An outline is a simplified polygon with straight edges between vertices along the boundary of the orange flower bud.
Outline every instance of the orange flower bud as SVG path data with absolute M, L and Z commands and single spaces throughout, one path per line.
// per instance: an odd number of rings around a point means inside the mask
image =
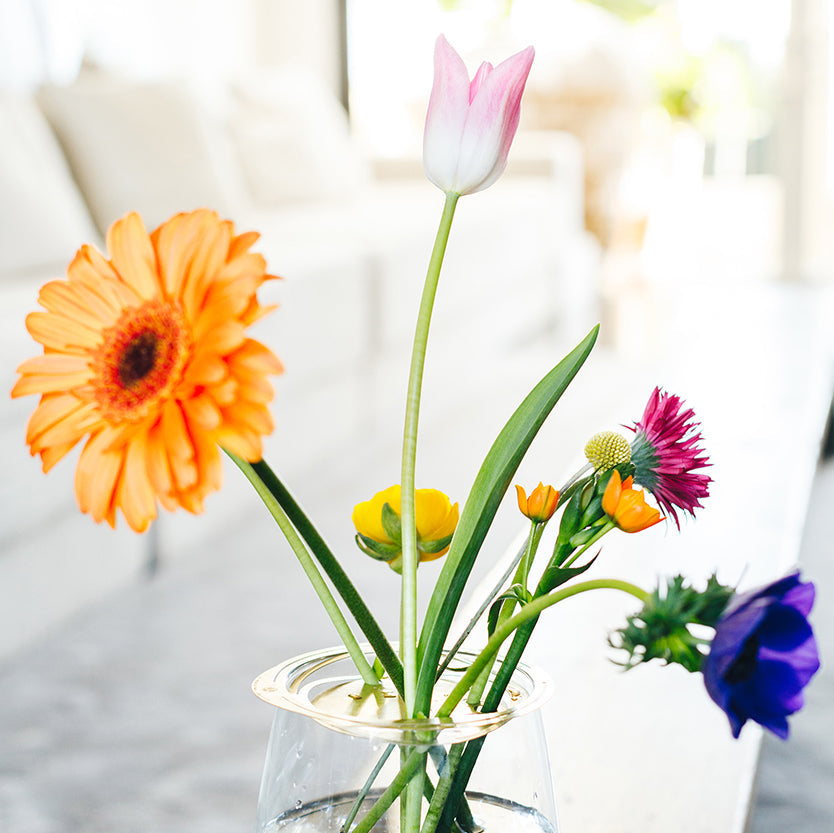
M 550 485 L 545 486 L 540 482 L 528 498 L 522 486 L 516 485 L 519 509 L 529 519 L 537 523 L 543 523 L 549 520 L 555 512 L 559 498 L 559 492 Z
M 652 507 L 646 503 L 643 490 L 636 490 L 632 488 L 634 479 L 630 476 L 623 482 L 618 470 L 614 469 L 603 496 L 602 507 L 605 512 L 621 530 L 630 533 L 641 531 L 660 522 L 665 519 L 656 508 Z

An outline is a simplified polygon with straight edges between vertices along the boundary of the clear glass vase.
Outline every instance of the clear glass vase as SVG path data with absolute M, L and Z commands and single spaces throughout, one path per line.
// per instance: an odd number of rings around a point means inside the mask
M 328 649 L 296 657 L 259 675 L 252 688 L 260 698 L 277 707 L 267 750 L 257 809 L 257 832 L 336 833 L 370 821 L 367 815 L 396 778 L 412 753 L 424 754 L 425 792 L 419 814 L 421 827 L 429 806 L 428 797 L 448 762 L 469 743 L 482 744 L 456 817 L 470 830 L 492 833 L 558 833 L 547 747 L 539 708 L 551 694 L 551 680 L 537 669 L 519 664 L 496 713 L 480 714 L 461 704 L 449 719 L 404 720 L 401 702 L 387 677 L 377 689 L 364 686 L 344 649 Z M 449 692 L 474 657 L 460 653 L 438 682 L 434 693 L 438 703 Z M 400 831 L 401 801 L 398 797 L 371 827 L 375 833 Z

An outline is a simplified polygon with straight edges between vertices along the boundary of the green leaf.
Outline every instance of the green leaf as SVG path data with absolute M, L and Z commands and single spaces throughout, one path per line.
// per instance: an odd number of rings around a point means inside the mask
M 586 477 L 582 478 L 569 486 L 569 487 L 560 493 L 560 497 L 558 505 L 560 506 L 572 499 L 575 494 L 585 488 L 589 482 L 593 481 L 594 473 Z
M 461 596 L 477 556 L 502 499 L 523 457 L 545 420 L 582 366 L 593 348 L 600 328 L 597 324 L 583 341 L 560 362 L 536 385 L 509 419 L 490 449 L 477 475 L 464 507 L 448 554 L 428 606 L 418 648 L 418 661 L 420 665 L 416 706 L 425 710 L 428 706 L 440 655 Z
M 536 597 L 544 595 L 550 592 L 571 579 L 585 572 L 596 561 L 596 555 L 591 561 L 580 567 L 560 567 L 553 563 L 549 564 L 542 576 L 536 591 Z
M 327 544 L 286 487 L 263 459 L 250 466 L 286 513 L 292 523 L 309 546 L 313 554 L 340 595 L 381 662 L 398 692 L 403 692 L 403 672 L 400 660 L 364 601 Z M 248 465 L 231 453 L 227 452 L 238 466 Z
M 559 541 L 568 541 L 581 528 L 580 523 L 582 511 L 581 506 L 581 494 L 575 494 L 570 499 L 562 515 L 558 537 Z
M 488 636 L 492 636 L 497 625 L 501 609 L 505 601 L 513 601 L 523 605 L 530 601 L 530 597 L 521 584 L 515 584 L 495 600 L 491 606 L 488 615 L 487 627 L 488 631 Z

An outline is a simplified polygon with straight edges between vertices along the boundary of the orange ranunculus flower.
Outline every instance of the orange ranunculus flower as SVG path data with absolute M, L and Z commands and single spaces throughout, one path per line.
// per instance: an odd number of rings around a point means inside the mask
M 537 523 L 543 523 L 549 520 L 556 510 L 559 498 L 559 491 L 549 485 L 545 486 L 540 482 L 528 498 L 522 486 L 516 485 L 519 509 L 527 518 Z
M 83 245 L 68 268 L 67 279 L 48 282 L 40 291 L 39 301 L 46 311 L 31 313 L 26 322 L 30 334 L 44 346 L 44 354 L 22 363 L 12 397 L 40 393 L 41 401 L 29 421 L 26 438 L 32 454 L 40 454 L 45 473 L 85 437 L 74 483 L 79 506 L 96 520 L 115 526 L 117 508 L 135 531 L 144 531 L 157 514 L 156 500 L 169 510 L 179 507 L 200 513 L 206 495 L 221 485 L 220 445 L 251 462 L 262 457 L 262 437 L 274 428 L 267 406 L 274 393 L 267 375 L 281 373 L 281 363 L 265 346 L 246 336 L 246 328 L 272 309 L 258 304 L 256 291 L 269 276 L 263 256 L 248 251 L 259 236 L 253 232 L 236 235 L 232 223 L 207 210 L 175 215 L 149 235 L 138 215 L 132 212 L 112 225 L 107 234 L 108 260 L 92 246 Z
M 618 470 L 614 469 L 603 496 L 602 507 L 605 512 L 622 531 L 631 533 L 641 531 L 664 520 L 659 511 L 646 503 L 643 490 L 632 489 L 633 479 L 630 475 L 623 482 Z

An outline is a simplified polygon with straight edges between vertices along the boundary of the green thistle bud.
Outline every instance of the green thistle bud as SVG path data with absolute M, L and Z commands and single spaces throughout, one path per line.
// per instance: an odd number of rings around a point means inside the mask
M 589 439 L 584 449 L 586 457 L 596 470 L 606 470 L 627 464 L 631 461 L 631 448 L 625 437 L 613 431 L 604 431 L 596 434 Z
M 609 636 L 609 644 L 628 653 L 628 659 L 620 664 L 627 668 L 655 659 L 668 663 L 676 663 L 693 672 L 700 670 L 704 655 L 701 647 L 705 641 L 690 626 L 714 627 L 734 592 L 732 588 L 722 585 L 714 574 L 701 591 L 686 585 L 684 578 L 679 575 L 667 579 L 647 598 L 641 611 L 627 618 L 627 625 Z

